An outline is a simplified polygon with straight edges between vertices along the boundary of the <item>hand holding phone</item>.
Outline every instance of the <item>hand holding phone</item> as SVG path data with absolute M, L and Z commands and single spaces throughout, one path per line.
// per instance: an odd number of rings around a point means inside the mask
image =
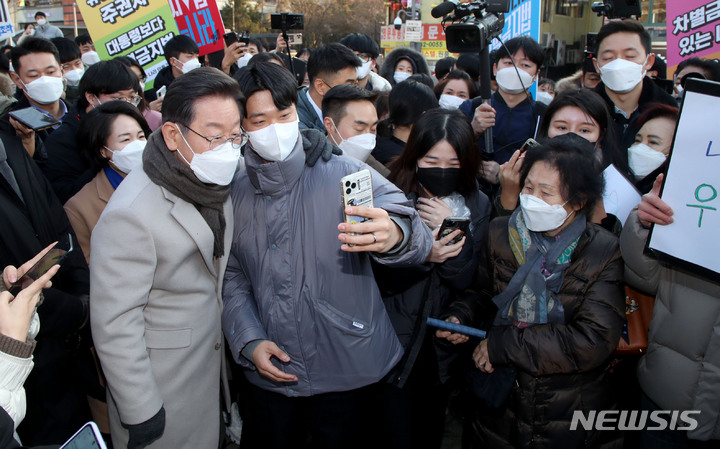
M 469 230 L 470 218 L 460 217 L 448 217 L 443 221 L 438 234 L 437 240 L 440 240 L 457 230 L 462 231 L 457 236 L 450 241 L 447 245 L 451 245 L 459 242 L 468 231 Z
M 167 88 L 166 86 L 162 86 L 156 90 L 156 95 L 158 99 L 162 99 L 165 96 Z
M 8 281 L 13 283 L 9 289 L 13 295 L 17 295 L 21 290 L 41 277 L 54 266 L 61 264 L 73 249 L 73 244 L 72 237 L 69 233 L 66 237 L 57 242 L 24 265 L 12 276 L 3 277 Z M 10 281 L 13 277 L 16 281 Z
M 39 131 L 59 125 L 60 121 L 50 114 L 44 113 L 33 107 L 30 107 L 8 112 L 10 113 L 8 115 L 27 128 L 35 131 Z

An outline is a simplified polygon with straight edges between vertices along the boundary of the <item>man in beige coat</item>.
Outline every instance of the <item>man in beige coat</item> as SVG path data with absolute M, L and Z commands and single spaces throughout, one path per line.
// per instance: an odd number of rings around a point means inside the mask
M 236 82 L 216 69 L 201 68 L 176 79 L 164 98 L 163 126 L 149 137 L 143 156 L 143 169 L 134 171 L 124 180 L 110 200 L 93 232 L 91 243 L 91 312 L 93 337 L 108 384 L 108 402 L 113 443 L 116 448 L 216 448 L 220 440 L 220 380 L 222 349 L 220 288 L 229 250 L 233 216 L 229 196 L 229 184 L 236 170 L 244 137 L 241 131 L 240 91 Z

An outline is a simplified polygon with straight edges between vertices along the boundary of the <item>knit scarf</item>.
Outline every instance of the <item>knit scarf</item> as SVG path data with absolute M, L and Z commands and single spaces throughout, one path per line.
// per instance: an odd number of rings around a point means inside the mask
M 230 187 L 204 183 L 197 178 L 193 172 L 187 165 L 176 158 L 173 152 L 169 150 L 165 143 L 160 128 L 152 133 L 143 152 L 143 169 L 150 179 L 156 184 L 164 188 L 181 199 L 195 206 L 212 231 L 214 238 L 213 256 L 218 258 L 224 255 L 223 240 L 226 223 L 223 213 L 223 206 L 230 193 Z
M 507 288 L 493 299 L 499 310 L 495 320 L 495 325 L 514 325 L 521 328 L 537 324 L 564 322 L 564 311 L 557 295 L 562 285 L 564 271 L 570 264 L 572 255 L 586 226 L 586 216 L 580 213 L 577 218 L 556 236 L 550 237 L 543 234 L 530 231 L 525 224 L 522 208 L 517 208 L 510 217 L 508 225 L 509 235 L 509 243 L 519 267 L 508 284 Z

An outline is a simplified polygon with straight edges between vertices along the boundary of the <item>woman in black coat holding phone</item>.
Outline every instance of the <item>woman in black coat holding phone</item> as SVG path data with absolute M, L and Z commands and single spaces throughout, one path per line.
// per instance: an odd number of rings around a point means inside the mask
M 380 387 L 382 412 L 385 416 L 386 433 L 379 446 L 397 448 L 414 447 L 439 448 L 442 438 L 447 397 L 446 384 L 450 377 L 449 366 L 460 344 L 469 340 L 465 335 L 437 332 L 426 325 L 427 317 L 437 317 L 457 323 L 472 325 L 474 310 L 463 302 L 453 302 L 457 295 L 472 284 L 487 232 L 490 213 L 490 201 L 478 188 L 476 178 L 479 168 L 479 158 L 471 125 L 459 111 L 433 109 L 421 116 L 414 125 L 403 153 L 392 163 L 389 178 L 415 203 L 421 217 L 432 230 L 436 240 L 425 264 L 398 269 L 375 265 L 375 276 L 383 296 L 386 308 L 405 351 L 404 357 L 388 375 Z M 468 219 L 470 224 L 464 236 L 457 230 L 437 240 L 443 220 L 450 217 Z M 451 243 L 458 236 L 458 242 Z

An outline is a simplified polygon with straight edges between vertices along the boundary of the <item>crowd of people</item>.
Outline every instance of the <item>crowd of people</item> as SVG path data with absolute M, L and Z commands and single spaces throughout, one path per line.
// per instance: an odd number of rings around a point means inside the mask
M 529 36 L 513 38 L 492 55 L 492 80 L 481 80 L 477 55 L 437 60 L 433 71 L 421 53 L 401 46 L 383 57 L 372 37 L 356 33 L 291 57 L 281 36 L 269 52 L 260 40 L 238 41 L 213 54 L 200 56 L 197 44 L 185 34 L 171 38 L 163 50 L 168 65 L 158 72 L 151 89 L 144 68 L 129 56 L 100 61 L 89 36 L 66 39 L 40 13 L 15 46 L 0 54 L 0 78 L 7 77 L 0 120 L 0 373 L 0 443 L 5 447 L 60 445 L 87 421 L 96 422 L 109 448 L 216 448 L 233 439 L 242 448 L 441 448 L 449 413 L 463 422 L 462 448 L 706 448 L 720 443 L 720 334 L 720 285 L 656 261 L 643 253 L 649 227 L 671 224 L 673 211 L 659 196 L 687 78 L 720 79 L 719 62 L 695 58 L 681 63 L 669 93 L 661 60 L 653 54 L 649 33 L 636 20 L 609 21 L 598 32 L 595 51 L 578 72 L 562 80 L 543 79 L 544 49 Z M 699 410 L 695 429 L 627 432 L 571 427 L 575 412 Z M 644 356 L 616 354 L 626 321 L 626 284 L 657 298 Z M 605 212 L 603 170 L 612 166 L 644 195 L 626 221 Z M 372 207 L 342 203 L 341 179 L 367 168 L 370 176 L 357 182 L 372 190 Z M 72 243 L 61 263 L 32 278 L 39 260 L 68 235 Z M 12 114 L 27 107 L 43 113 L 54 124 L 35 129 Z M 485 338 L 427 325 L 429 317 L 486 331 Z M 477 97 L 481 81 L 493 84 L 491 99 Z

